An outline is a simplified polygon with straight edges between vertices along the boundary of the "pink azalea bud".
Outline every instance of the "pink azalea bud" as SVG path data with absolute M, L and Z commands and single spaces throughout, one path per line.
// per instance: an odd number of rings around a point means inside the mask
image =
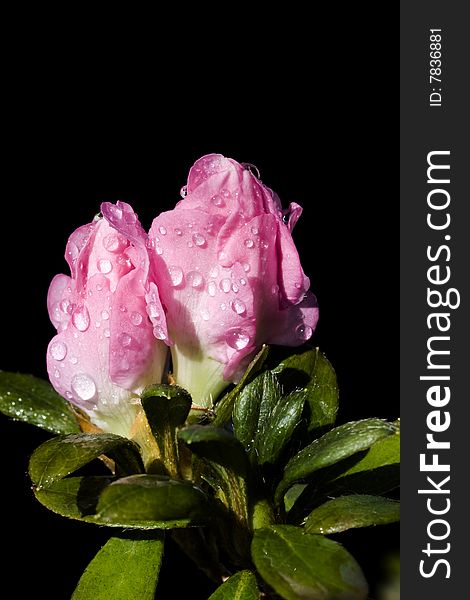
M 103 218 L 96 218 L 93 222 L 78 229 L 70 236 L 66 249 L 66 257 L 72 276 L 57 275 L 51 283 L 48 296 L 48 307 L 51 320 L 58 332 L 50 343 L 47 352 L 47 363 L 50 380 L 57 391 L 87 414 L 92 422 L 106 431 L 128 436 L 138 408 L 137 394 L 148 384 L 161 381 L 167 350 L 165 345 L 155 339 L 147 312 L 147 303 L 145 297 L 149 290 L 148 280 L 149 262 L 146 244 L 148 238 L 131 207 L 120 201 L 115 205 L 105 202 L 101 207 Z M 163 328 L 166 326 L 157 291 L 153 285 L 154 304 L 160 308 Z
M 318 310 L 315 298 L 308 290 L 310 282 L 303 272 L 291 232 L 302 211 L 299 205 L 293 204 L 283 213 L 278 197 L 260 182 L 250 170 L 231 159 L 213 153 L 198 160 L 190 170 L 185 196 L 173 210 L 161 214 L 154 220 L 149 235 L 149 244 L 153 278 L 158 287 L 167 316 L 169 334 L 173 343 L 172 354 L 174 375 L 177 383 L 190 391 L 196 404 L 207 407 L 228 384 L 239 379 L 250 360 L 263 343 L 296 346 L 302 344 L 311 337 L 318 319 Z

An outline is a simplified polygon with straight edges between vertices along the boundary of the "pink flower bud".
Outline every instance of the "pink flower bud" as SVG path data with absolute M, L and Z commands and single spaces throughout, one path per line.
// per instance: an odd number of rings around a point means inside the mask
M 195 403 L 207 407 L 228 383 L 237 381 L 256 351 L 263 343 L 296 346 L 310 339 L 318 319 L 318 310 L 315 298 L 308 290 L 310 284 L 302 269 L 291 232 L 302 211 L 299 205 L 293 203 L 285 213 L 276 195 L 261 183 L 250 170 L 231 159 L 213 153 L 198 160 L 190 170 L 185 196 L 173 210 L 161 214 L 154 220 L 148 237 L 153 279 L 157 286 L 167 314 L 168 329 L 171 340 L 174 375 L 177 383 L 191 391 Z
M 66 257 L 72 276 L 57 275 L 51 283 L 48 296 L 48 307 L 51 320 L 58 332 L 50 343 L 47 352 L 47 363 L 50 380 L 57 391 L 87 414 L 92 422 L 106 431 L 128 436 L 138 408 L 137 394 L 148 384 L 161 381 L 167 350 L 166 345 L 154 338 L 152 325 L 147 315 L 147 303 L 149 262 L 146 244 L 148 238 L 131 207 L 120 201 L 115 205 L 105 202 L 101 207 L 103 218 L 97 218 L 90 224 L 79 228 L 69 238 L 66 250 Z M 161 327 L 166 330 L 165 320 L 155 285 L 153 285 L 153 303 L 161 311 Z

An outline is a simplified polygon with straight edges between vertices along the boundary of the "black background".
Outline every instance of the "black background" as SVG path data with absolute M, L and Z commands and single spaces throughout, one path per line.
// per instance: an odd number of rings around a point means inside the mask
M 397 166 L 398 114 L 390 81 L 397 69 L 390 50 L 391 22 L 381 15 L 384 31 L 373 33 L 365 25 L 365 14 L 347 14 L 334 28 L 330 17 L 307 25 L 300 14 L 279 29 L 250 22 L 228 37 L 180 35 L 156 48 L 150 33 L 131 50 L 125 34 L 87 54 L 87 42 L 79 35 L 64 56 L 56 45 L 43 41 L 38 53 L 30 51 L 13 79 L 2 212 L 2 369 L 45 375 L 45 349 L 54 331 L 47 315 L 45 301 L 49 282 L 57 272 L 67 272 L 63 256 L 68 235 L 78 226 L 92 220 L 103 200 L 130 202 L 147 229 L 158 212 L 172 207 L 195 159 L 212 151 L 258 166 L 263 182 L 278 192 L 285 206 L 295 200 L 305 208 L 294 234 L 304 267 L 320 305 L 320 321 L 313 340 L 327 354 L 337 372 L 341 393 L 340 421 L 375 416 L 395 419 L 398 415 L 398 179 Z M 14 586 L 16 598 L 43 593 L 49 598 L 68 598 L 85 566 L 108 537 L 107 530 L 68 521 L 48 512 L 34 500 L 26 473 L 28 456 L 48 435 L 0 416 L 0 436 L 2 463 L 2 509 L 6 555 L 4 578 Z M 161 597 L 207 598 L 210 586 L 171 546 L 162 572 Z M 389 526 L 344 538 L 373 583 L 379 578 L 382 558 L 397 546 L 397 529 Z M 388 76 L 381 76 L 375 58 L 381 57 Z M 184 58 L 174 58 L 177 45 Z

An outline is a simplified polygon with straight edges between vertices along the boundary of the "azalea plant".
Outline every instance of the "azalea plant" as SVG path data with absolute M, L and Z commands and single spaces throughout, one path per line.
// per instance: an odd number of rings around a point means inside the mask
M 110 538 L 86 569 L 73 594 L 74 600 L 151 600 L 156 595 L 166 536 L 171 536 L 205 574 L 220 586 L 210 598 L 365 599 L 369 590 L 359 564 L 338 541 L 338 534 L 349 529 L 398 521 L 399 503 L 386 495 L 398 485 L 400 423 L 373 418 L 336 425 L 338 391 L 334 369 L 322 352 L 310 343 L 320 314 L 291 235 L 303 209 L 294 202 L 284 211 L 277 195 L 261 182 L 255 168 L 218 155 L 208 155 L 195 162 L 176 208 L 156 216 L 147 235 L 129 204 L 103 202 L 100 214 L 70 236 L 65 253 L 71 275 L 57 275 L 51 283 L 47 300 L 50 318 L 57 331 L 46 352 L 50 384 L 30 375 L 0 372 L 0 410 L 9 416 L 38 426 L 55 434 L 32 454 L 29 470 L 36 498 L 47 508 L 64 517 L 109 527 Z

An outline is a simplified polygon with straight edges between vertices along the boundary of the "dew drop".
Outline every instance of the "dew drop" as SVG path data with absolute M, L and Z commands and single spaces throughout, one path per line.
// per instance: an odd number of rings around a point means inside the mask
M 110 331 L 109 329 L 105 329 L 103 333 L 106 338 L 109 338 L 110 336 Z
M 98 291 L 102 291 L 103 287 L 102 285 L 98 283 L 97 285 L 96 283 L 96 290 Z
M 88 329 L 90 322 L 90 318 L 88 310 L 85 305 L 81 305 L 76 307 L 73 313 L 72 318 L 72 322 L 76 329 L 82 332 L 86 331 Z
M 210 317 L 210 314 L 208 310 L 204 309 L 202 310 L 201 311 L 201 315 L 204 321 L 208 321 Z
M 156 249 L 156 253 L 161 256 L 163 253 L 163 249 L 159 246 L 157 246 Z
M 213 266 L 215 267 L 212 267 L 209 273 L 210 277 L 216 278 L 218 274 L 218 266 Z
M 218 194 L 217 194 L 213 196 L 212 195 L 211 201 L 214 206 L 221 208 L 225 206 L 225 202 L 223 198 Z
M 181 268 L 177 266 L 169 266 L 168 269 L 171 278 L 172 284 L 175 287 L 179 286 L 182 284 L 183 280 L 183 272 Z
M 250 343 L 250 338 L 248 334 L 242 329 L 238 328 L 235 328 L 229 331 L 228 331 L 225 338 L 227 343 L 230 347 L 235 349 L 240 350 L 246 347 Z
M 127 347 L 131 344 L 132 340 L 131 336 L 129 334 L 125 333 L 121 333 L 118 338 L 119 342 L 123 347 Z
M 271 289 L 272 295 L 276 295 L 279 291 L 279 286 L 276 284 L 274 284 Z
M 74 262 L 75 262 L 78 257 L 79 253 L 79 250 L 77 245 L 73 242 L 69 242 L 67 246 L 67 253 Z
M 234 293 L 238 293 L 239 289 L 238 285 L 234 282 L 234 284 L 233 282 L 231 288 Z
M 227 293 L 230 291 L 231 287 L 231 283 L 230 279 L 226 278 L 225 278 L 221 280 L 219 284 L 220 289 L 224 292 Z
M 98 328 L 101 326 L 101 322 L 100 321 L 96 321 L 95 323 L 95 327 Z
M 97 265 L 98 269 L 101 273 L 106 274 L 110 273 L 112 270 L 112 264 L 110 260 L 106 259 L 102 259 L 98 260 Z
M 203 286 L 204 282 L 203 276 L 198 272 L 196 271 L 192 271 L 187 274 L 187 279 L 192 288 L 200 289 Z
M 70 301 L 66 299 L 65 299 L 61 301 L 59 306 L 62 311 L 63 312 L 67 314 L 69 312 L 68 310 L 70 305 Z
M 103 320 L 107 320 L 109 319 L 109 315 L 108 311 L 104 310 L 103 310 L 101 314 L 101 316 Z
M 108 208 L 109 212 L 113 218 L 114 217 L 117 220 L 121 220 L 122 218 L 123 212 L 122 214 L 122 209 L 115 205 L 110 205 Z
M 71 392 L 67 391 L 66 390 L 65 395 L 68 400 L 72 400 L 73 398 L 73 394 Z
M 246 312 L 246 306 L 243 301 L 242 301 L 237 298 L 231 302 L 230 305 L 232 309 L 236 314 L 241 315 Z
M 245 246 L 248 248 L 253 248 L 254 246 L 254 241 L 251 239 L 246 239 L 244 242 Z
M 230 191 L 226 189 L 222 189 L 220 192 L 221 196 L 227 199 L 231 198 L 231 193 Z
M 161 235 L 166 235 L 167 231 L 167 230 L 164 226 L 160 226 L 159 229 L 159 233 L 160 231 Z
M 252 235 L 257 235 L 259 232 L 258 228 L 253 226 L 252 228 L 251 226 L 251 232 L 254 234 Z
M 244 271 L 247 273 L 249 272 L 251 267 L 250 266 L 248 263 L 244 263 L 243 266 Z
M 160 325 L 158 325 L 153 328 L 153 332 L 155 337 L 160 340 L 165 340 L 167 336 L 166 335 L 163 329 Z
M 312 328 L 309 326 L 302 323 L 302 324 L 298 325 L 295 330 L 298 337 L 303 340 L 308 340 L 312 336 L 313 332 Z
M 159 313 L 157 305 L 152 302 L 147 305 L 146 310 L 147 313 L 150 318 L 159 319 L 160 317 L 160 313 Z
M 175 230 L 174 230 L 176 235 L 179 236 L 183 235 L 182 234 L 182 233 L 181 229 L 175 228 Z
M 240 278 L 240 280 L 239 280 L 241 285 L 244 286 L 245 286 L 247 282 L 246 283 L 246 279 L 242 278 Z
M 227 307 L 225 303 L 222 303 L 220 306 L 221 310 L 224 311 L 225 311 Z
M 130 259 L 126 256 L 124 255 L 120 255 L 117 259 L 118 264 L 125 267 L 131 267 L 131 263 Z
M 193 241 L 195 245 L 199 247 L 203 247 L 206 243 L 205 237 L 198 233 L 194 233 L 192 236 Z
M 113 234 L 109 234 L 103 238 L 103 245 L 106 250 L 112 253 L 116 253 L 116 252 L 120 251 L 123 246 L 123 245 L 120 240 L 117 236 Z
M 187 195 L 187 186 L 185 185 L 186 186 L 182 186 L 180 190 L 180 197 L 184 199 Z
M 94 381 L 89 375 L 82 373 L 83 374 L 78 374 L 73 377 L 71 383 L 71 387 L 73 391 L 79 399 L 84 401 L 88 401 L 94 398 L 96 394 L 96 386 Z
M 58 379 L 59 377 L 60 379 L 60 371 L 57 369 L 55 369 L 54 372 L 54 377 Z
M 131 322 L 134 326 L 138 326 L 142 323 L 143 319 L 142 315 L 138 312 L 132 312 L 130 316 L 130 320 Z
M 208 292 L 210 296 L 214 297 L 216 294 L 216 285 L 215 281 L 211 280 L 208 284 Z
M 296 289 L 300 289 L 301 288 L 301 284 L 297 282 L 296 284 L 295 282 L 295 287 Z
M 78 358 L 75 356 L 71 356 L 69 359 L 69 360 L 72 365 L 76 365 L 78 362 Z

